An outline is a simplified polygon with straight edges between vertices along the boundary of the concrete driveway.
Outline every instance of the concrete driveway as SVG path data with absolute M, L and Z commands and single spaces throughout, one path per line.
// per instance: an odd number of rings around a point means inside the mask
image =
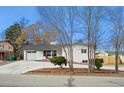
M 1 66 L 0 67 L 0 74 L 19 74 L 27 72 L 33 70 L 43 68 L 55 68 L 59 66 L 54 66 L 53 64 L 49 62 L 35 61 L 17 61 L 15 62 Z M 78 64 L 73 67 L 81 68 L 79 67 L 84 67 L 84 68 L 88 66 L 84 65 L 78 65 Z
M 3 74 L 1 73 L 6 74 L 18 74 L 27 72 L 32 70 L 41 68 L 54 67 L 54 65 L 47 62 L 35 61 L 17 61 L 6 65 L 0 66 L 0 73 Z
M 43 68 L 55 68 L 59 66 L 55 66 L 49 62 L 35 61 L 17 61 L 15 62 L 1 66 L 0 67 L 0 74 L 19 74 L 27 72 L 33 70 Z M 87 68 L 88 66 L 87 65 L 75 64 L 74 63 L 74 67 L 77 68 Z M 105 69 L 113 69 L 114 71 L 114 65 L 106 65 L 101 68 Z M 124 71 L 124 65 L 122 66 L 119 67 L 120 70 Z

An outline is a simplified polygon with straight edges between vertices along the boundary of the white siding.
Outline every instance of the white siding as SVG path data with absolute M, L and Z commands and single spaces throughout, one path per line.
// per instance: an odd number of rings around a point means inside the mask
M 62 47 L 62 56 L 66 57 L 65 50 L 68 56 L 68 51 L 67 53 L 68 49 L 66 47 L 64 52 L 64 49 Z
M 79 45 L 73 45 L 73 61 L 75 62 L 82 63 L 82 60 L 87 60 L 88 62 L 88 50 L 87 46 Z M 66 57 L 65 54 L 64 49 L 62 49 L 62 56 Z M 81 49 L 86 49 L 86 53 L 81 53 Z M 67 47 L 66 49 L 65 47 L 66 51 L 68 51 Z
M 74 62 L 77 62 L 82 63 L 82 60 L 88 60 L 88 48 L 86 46 L 76 45 L 73 47 L 73 58 Z M 82 49 L 86 49 L 86 53 L 82 53 L 81 50 Z
M 26 58 L 26 50 L 24 50 L 24 60 L 28 60 Z
M 37 51 L 36 54 L 36 60 L 41 60 L 46 59 L 44 55 L 43 57 L 43 51 Z
M 73 61 L 75 62 L 82 63 L 82 60 L 87 60 L 88 62 L 88 47 L 87 46 L 79 45 L 73 45 Z M 34 57 L 29 59 L 41 60 L 46 59 L 44 55 L 43 57 L 43 51 L 36 51 L 35 55 L 34 56 L 30 55 L 30 52 L 29 55 L 25 49 L 24 52 L 24 60 L 27 60 L 27 57 Z M 62 49 L 62 54 L 57 51 L 57 56 L 63 55 L 62 56 L 66 57 L 65 54 L 63 47 Z M 86 53 L 82 53 L 81 50 L 82 49 L 86 49 Z M 68 51 L 67 47 L 66 49 L 65 47 L 66 51 Z M 30 56 L 27 56 L 28 55 Z
M 43 51 L 36 51 L 36 53 L 28 53 L 28 51 L 33 51 L 31 50 L 24 50 L 24 60 L 42 60 L 47 58 L 44 56 L 43 55 Z M 49 56 L 49 58 L 50 58 L 50 57 Z

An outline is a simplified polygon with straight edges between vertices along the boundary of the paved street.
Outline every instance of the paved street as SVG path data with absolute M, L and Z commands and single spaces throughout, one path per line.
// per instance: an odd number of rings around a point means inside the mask
M 12 75 L 6 74 L 0 74 L 0 87 L 67 87 L 71 86 L 76 87 L 118 87 L 123 86 L 124 88 L 124 77 L 98 77 L 82 76 L 72 76 L 74 77 L 66 76 L 56 76 L 40 75 L 14 75 L 10 74 Z

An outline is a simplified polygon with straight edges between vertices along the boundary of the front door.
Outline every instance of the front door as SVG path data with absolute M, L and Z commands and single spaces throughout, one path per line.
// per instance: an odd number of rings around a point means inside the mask
M 4 60 L 4 52 L 0 52 L 0 60 Z

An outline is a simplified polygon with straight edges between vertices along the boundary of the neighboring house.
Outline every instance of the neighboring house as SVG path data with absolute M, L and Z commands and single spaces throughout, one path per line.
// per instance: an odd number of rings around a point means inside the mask
M 53 56 L 62 56 L 66 57 L 64 50 L 62 47 L 63 46 L 55 45 L 46 45 L 40 44 L 42 45 L 28 45 L 24 46 L 24 60 L 44 60 L 52 57 Z M 73 61 L 79 63 L 88 63 L 88 49 L 86 45 L 79 43 L 75 43 L 75 45 L 74 43 L 72 47 L 73 49 Z M 68 48 L 67 50 L 68 45 L 65 45 L 65 49 L 67 52 Z
M 100 52 L 101 51 L 96 51 L 96 55 L 99 56 L 108 56 L 109 54 L 108 53 L 104 51 Z
M 97 51 L 96 54 L 96 58 L 102 58 L 104 60 L 104 64 L 115 64 L 115 56 L 114 52 L 109 52 L 109 53 L 102 51 L 104 52 L 101 52 Z M 124 57 L 121 53 L 119 56 L 119 64 L 120 64 L 124 63 Z
M 12 44 L 9 40 L 1 40 L 0 43 L 0 60 L 6 60 L 7 59 L 7 55 L 8 55 L 11 54 L 9 55 L 14 54 L 14 48 Z

